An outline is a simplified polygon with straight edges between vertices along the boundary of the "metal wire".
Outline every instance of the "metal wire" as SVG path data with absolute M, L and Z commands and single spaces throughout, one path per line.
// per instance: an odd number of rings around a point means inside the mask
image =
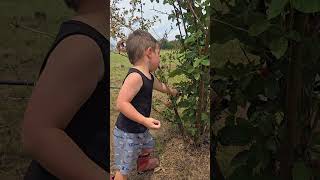
M 15 85 L 30 86 L 34 86 L 35 84 L 35 82 L 27 80 L 0 80 L 0 85 Z

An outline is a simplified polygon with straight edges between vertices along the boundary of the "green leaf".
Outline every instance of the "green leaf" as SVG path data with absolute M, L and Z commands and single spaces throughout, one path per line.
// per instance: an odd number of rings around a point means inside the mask
M 195 79 L 198 80 L 200 79 L 200 74 L 199 73 L 195 73 L 194 76 Z
M 236 114 L 237 108 L 237 104 L 235 102 L 231 102 L 228 109 L 229 109 L 230 112 L 234 114 L 235 112 Z
M 196 41 L 195 36 L 196 35 L 192 35 L 185 40 L 185 44 L 191 45 L 191 44 L 195 43 L 195 39 Z
M 186 71 L 189 73 L 192 73 L 195 69 L 194 68 L 190 68 Z
M 270 43 L 269 47 L 273 55 L 278 59 L 279 59 L 286 53 L 288 46 L 288 40 L 286 38 L 282 37 L 280 38 L 278 38 L 274 40 Z
M 192 136 L 196 136 L 195 135 L 197 131 L 197 129 L 195 128 L 190 127 L 189 129 L 188 129 Z
M 265 20 L 266 19 L 266 15 L 262 13 L 250 11 L 249 10 L 246 14 L 245 12 L 244 19 L 244 23 L 249 26 L 254 25 L 252 24 L 257 24 L 257 23 Z
M 317 132 L 313 134 L 312 137 L 312 145 L 320 145 L 320 132 Z
M 252 180 L 254 179 L 251 174 L 251 171 L 247 165 L 243 165 L 238 167 L 237 167 L 228 178 L 228 180 Z
M 267 97 L 273 100 L 274 99 L 275 99 L 280 91 L 280 88 L 277 80 L 273 78 L 271 78 L 267 80 L 265 84 L 265 93 L 266 97 Z
M 269 20 L 277 16 L 282 12 L 284 8 L 287 4 L 289 0 L 272 0 L 271 4 L 268 10 L 267 9 L 268 18 Z
M 249 150 L 250 152 L 249 157 L 248 155 L 247 166 L 248 166 L 252 168 L 255 168 L 261 160 L 261 158 L 263 155 L 263 148 L 261 143 L 258 144 L 257 142 L 252 144 Z
M 277 148 L 276 143 L 273 138 L 269 138 L 265 145 L 266 145 L 266 148 L 271 151 L 274 152 L 276 152 Z
M 291 0 L 291 2 L 294 8 L 302 12 L 307 13 L 312 13 L 319 12 L 320 10 L 320 1 L 318 0 Z
M 310 178 L 312 174 L 311 170 L 307 167 L 306 166 L 304 162 L 296 162 L 295 164 L 294 162 L 293 171 L 292 169 L 293 175 L 293 180 L 306 180 L 310 179 Z
M 302 50 L 304 59 L 304 62 L 302 62 L 307 64 L 307 66 L 308 66 L 313 63 L 315 63 L 320 64 L 317 62 L 320 57 L 320 42 L 319 44 L 320 39 L 315 37 L 314 38 L 310 38 L 306 39 L 305 40 L 301 42 L 304 45 L 301 50 Z
M 240 79 L 240 85 L 242 90 L 244 91 L 248 86 L 253 78 L 253 76 L 252 75 L 248 75 Z
M 168 20 L 170 20 L 170 19 L 174 20 L 175 15 L 174 14 L 170 14 L 169 16 L 168 14 Z
M 234 126 L 235 124 L 235 117 L 232 115 L 231 115 L 227 117 L 225 121 L 225 126 Z
M 281 121 L 282 122 L 284 117 L 284 113 L 282 112 L 279 112 L 275 113 L 274 117 L 275 115 L 275 119 L 278 125 L 281 125 Z
M 270 26 L 270 22 L 265 19 L 266 20 L 264 20 L 252 25 L 249 29 L 249 35 L 252 36 L 257 36 L 267 30 Z
M 259 94 L 263 93 L 264 91 L 264 82 L 260 76 L 255 76 L 257 75 L 253 76 L 250 82 L 247 86 L 245 90 L 244 91 L 244 92 L 248 98 L 250 97 L 254 98 L 255 97 Z
M 231 166 L 236 167 L 236 166 L 245 165 L 248 158 L 249 151 L 247 150 L 243 150 L 245 151 L 242 151 L 235 155 L 231 161 Z
M 269 115 L 263 114 L 262 115 L 258 121 L 258 127 L 261 133 L 265 136 L 269 136 L 274 132 L 274 128 L 272 124 L 274 124 L 271 122 L 275 119 L 272 118 L 274 117 Z
M 194 67 L 198 67 L 200 63 L 202 60 L 203 59 L 197 58 L 196 57 L 194 64 L 193 65 Z
M 202 59 L 201 64 L 205 66 L 209 66 L 210 64 L 210 62 L 208 58 L 204 58 L 206 59 Z
M 286 38 L 293 40 L 298 42 L 301 41 L 302 38 L 301 37 L 300 33 L 294 30 L 290 31 L 286 36 Z
M 271 159 L 271 153 L 265 150 L 264 143 L 263 141 L 260 141 L 255 143 L 250 147 L 250 153 L 248 157 L 247 163 L 246 165 L 250 168 L 252 168 L 252 173 L 256 175 L 257 176 L 261 175 L 270 163 Z
M 246 98 L 242 91 L 240 89 L 236 89 L 234 97 L 233 97 L 235 102 L 239 105 L 244 106 L 245 106 L 247 101 L 246 102 Z
M 273 120 L 274 122 L 274 116 L 271 115 L 263 111 L 254 111 L 249 117 L 249 121 L 256 126 L 257 126 L 259 134 L 263 135 L 264 136 L 270 136 L 273 132 L 274 134 Z
M 167 75 L 170 77 L 172 77 L 183 74 L 183 71 L 179 69 L 176 69 L 172 71 Z
M 253 137 L 252 134 L 252 127 L 247 125 L 240 125 L 236 126 L 226 126 L 221 129 L 218 133 L 218 141 L 223 145 L 228 145 L 241 146 L 246 145 L 251 142 Z
M 214 25 L 213 23 L 214 28 L 211 29 L 212 33 L 211 41 L 212 39 L 213 43 L 217 43 L 221 44 L 226 43 L 226 42 L 237 38 L 237 35 L 241 34 L 239 30 L 232 29 L 234 28 L 229 25 L 231 24 L 234 26 L 238 26 L 241 20 L 231 15 L 226 15 L 217 21 L 213 21 Z
M 201 115 L 201 120 L 204 121 L 208 121 L 209 119 L 209 117 L 207 113 L 202 112 Z

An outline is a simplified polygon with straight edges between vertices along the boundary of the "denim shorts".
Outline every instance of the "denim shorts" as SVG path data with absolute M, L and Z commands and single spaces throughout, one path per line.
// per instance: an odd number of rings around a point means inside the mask
M 121 130 L 116 127 L 115 126 L 113 134 L 114 142 L 115 164 L 117 168 L 123 176 L 124 175 L 128 175 L 130 171 L 135 170 L 138 157 L 141 153 L 143 148 L 144 149 L 154 148 L 155 143 L 153 138 L 150 133 L 148 129 L 143 133 L 128 133 Z

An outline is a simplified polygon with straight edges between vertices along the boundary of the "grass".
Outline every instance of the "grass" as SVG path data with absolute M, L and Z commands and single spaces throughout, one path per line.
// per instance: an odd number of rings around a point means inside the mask
M 110 80 L 110 86 L 120 87 L 121 84 L 126 75 L 127 72 L 129 68 L 130 67 L 132 66 L 127 58 L 127 57 L 122 56 L 122 55 L 111 52 L 111 56 L 110 57 L 111 61 L 110 66 L 110 75 L 111 73 Z

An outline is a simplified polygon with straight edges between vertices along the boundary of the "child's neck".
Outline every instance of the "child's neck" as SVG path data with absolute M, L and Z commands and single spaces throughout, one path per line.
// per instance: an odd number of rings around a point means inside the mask
M 133 67 L 139 70 L 149 77 L 150 73 L 150 70 L 147 64 L 143 62 L 137 62 Z

